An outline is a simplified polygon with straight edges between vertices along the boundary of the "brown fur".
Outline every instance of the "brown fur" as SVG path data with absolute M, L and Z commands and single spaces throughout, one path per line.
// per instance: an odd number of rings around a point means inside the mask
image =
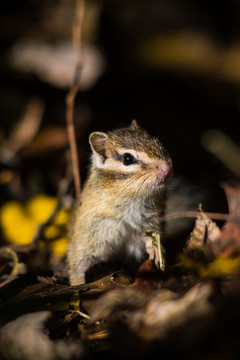
M 69 235 L 68 258 L 71 285 L 82 284 L 85 280 L 85 273 L 88 268 L 97 263 L 131 253 L 134 257 L 140 259 L 144 251 L 145 241 L 143 235 L 144 230 L 149 231 L 161 231 L 161 226 L 158 220 L 159 215 L 164 213 L 168 177 L 161 182 L 157 177 L 157 170 L 162 161 L 166 161 L 171 168 L 171 159 L 161 143 L 139 127 L 134 124 L 129 127 L 116 130 L 107 134 L 98 132 L 91 134 L 89 139 L 93 152 L 90 173 L 79 200 L 77 200 L 69 228 Z M 137 163 L 126 167 L 122 161 L 125 150 L 137 157 Z

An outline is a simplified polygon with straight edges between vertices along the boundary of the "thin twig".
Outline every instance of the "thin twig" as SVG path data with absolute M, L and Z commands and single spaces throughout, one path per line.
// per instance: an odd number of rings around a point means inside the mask
M 184 211 L 182 212 L 169 214 L 160 217 L 160 221 L 163 222 L 175 219 L 182 218 L 196 218 L 199 214 L 199 212 L 197 211 Z M 213 220 L 220 220 L 225 221 L 229 219 L 230 219 L 230 215 L 228 214 L 219 213 L 209 212 L 204 212 L 207 216 Z
M 157 243 L 158 252 L 159 258 L 159 266 L 162 271 L 166 270 L 165 269 L 165 262 L 162 249 L 161 245 L 161 241 L 160 234 L 159 232 L 156 237 Z
M 66 97 L 66 112 L 67 130 L 69 139 L 71 155 L 74 176 L 75 188 L 77 198 L 80 194 L 80 190 L 81 186 L 79 165 L 77 148 L 75 132 L 73 119 L 74 107 L 74 103 L 75 99 L 79 86 L 82 69 L 83 65 L 82 44 L 82 26 L 84 13 L 85 1 L 83 0 L 76 0 L 75 18 L 72 31 L 73 45 L 76 55 L 76 65 L 73 83 Z
M 83 0 L 76 0 L 75 18 L 72 30 L 73 44 L 74 49 L 76 54 L 76 64 L 75 75 L 73 85 L 78 87 L 79 85 L 80 78 L 83 65 L 83 61 L 82 40 L 82 28 L 84 12 L 85 5 L 85 1 Z
M 165 271 L 165 260 L 161 243 L 161 240 L 160 233 L 153 231 L 145 231 L 144 234 L 146 236 L 150 236 L 152 239 L 152 246 L 158 249 L 158 260 L 156 254 L 155 255 L 155 264 L 159 267 L 161 271 Z M 157 259 L 158 261 L 159 259 L 159 265 L 158 263 Z
M 40 225 L 36 234 L 34 235 L 31 246 L 36 245 L 39 240 L 41 239 L 45 239 L 44 233 L 46 229 L 47 228 L 51 225 L 61 209 L 64 205 L 64 202 L 69 189 L 69 186 L 72 180 L 72 174 L 70 170 L 70 165 L 68 160 L 67 162 L 66 173 L 65 177 L 60 180 L 58 184 L 57 204 L 56 205 L 49 217 L 44 223 L 40 224 Z
M 90 320 L 90 316 L 85 313 L 84 313 L 81 311 L 77 310 L 73 311 L 82 317 L 86 319 Z
M 52 223 L 56 216 L 59 212 L 62 206 L 62 205 L 59 201 L 51 214 L 47 220 L 47 221 L 39 225 L 38 231 L 37 232 L 34 236 L 33 239 L 32 244 L 36 244 L 40 239 L 45 239 L 44 232 Z

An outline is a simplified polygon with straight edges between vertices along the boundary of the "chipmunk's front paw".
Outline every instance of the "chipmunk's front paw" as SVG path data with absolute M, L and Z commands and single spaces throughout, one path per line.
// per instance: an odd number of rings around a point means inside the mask
M 85 271 L 84 273 L 82 272 L 77 272 L 73 273 L 70 273 L 70 283 L 72 286 L 81 285 L 86 283 L 85 276 Z

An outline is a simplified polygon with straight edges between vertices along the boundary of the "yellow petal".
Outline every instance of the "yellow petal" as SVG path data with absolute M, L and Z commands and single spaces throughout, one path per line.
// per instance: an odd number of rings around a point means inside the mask
M 35 221 L 27 216 L 25 212 L 23 207 L 18 203 L 14 201 L 12 201 L 3 205 L 2 210 L 1 216 L 2 226 L 4 232 L 7 238 L 12 242 L 23 245 L 29 244 L 32 240 L 34 235 L 37 230 L 37 225 Z
M 66 252 L 67 245 L 67 241 L 68 242 L 66 237 L 62 237 L 64 238 L 59 238 L 59 239 L 51 243 L 51 248 L 54 254 L 60 257 L 64 256 Z
M 29 216 L 33 218 L 37 223 L 41 224 L 46 222 L 54 210 L 57 204 L 57 199 L 53 197 L 51 197 L 44 195 L 37 195 L 30 199 L 27 204 L 27 210 L 29 214 Z

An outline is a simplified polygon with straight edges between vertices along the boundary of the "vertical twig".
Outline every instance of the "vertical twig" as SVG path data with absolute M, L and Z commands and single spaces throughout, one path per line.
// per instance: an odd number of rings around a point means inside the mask
M 76 54 L 76 65 L 73 83 L 66 97 L 66 114 L 67 130 L 69 139 L 71 156 L 73 169 L 76 196 L 78 197 L 80 193 L 80 189 L 81 185 L 80 176 L 78 156 L 75 133 L 73 118 L 74 108 L 74 103 L 75 99 L 79 86 L 81 73 L 83 65 L 82 44 L 82 26 L 84 13 L 85 1 L 83 0 L 76 0 L 75 18 L 74 21 L 72 31 L 73 46 Z
M 166 270 L 165 269 L 165 261 L 162 248 L 161 246 L 161 242 L 160 233 L 158 233 L 156 234 L 157 246 L 158 250 L 159 262 L 159 266 L 162 271 Z

